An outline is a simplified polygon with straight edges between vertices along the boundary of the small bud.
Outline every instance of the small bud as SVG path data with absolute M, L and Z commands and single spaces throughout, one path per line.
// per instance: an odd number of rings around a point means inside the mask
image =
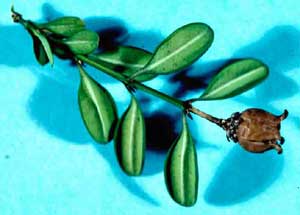
M 282 149 L 281 146 L 284 142 L 284 138 L 280 134 L 280 125 L 281 121 L 285 119 L 289 113 L 286 109 L 282 115 L 277 116 L 270 113 L 261 109 L 248 109 L 241 113 L 234 113 L 230 118 L 226 119 L 227 124 L 222 128 L 226 131 L 227 137 L 234 141 L 239 143 L 245 150 L 256 153 L 262 153 L 273 148 L 277 150 L 278 154 L 282 153 Z M 230 125 L 227 125 L 229 123 L 230 121 Z
M 12 4 L 11 8 L 12 16 L 11 14 L 13 21 L 17 23 L 18 21 L 19 23 L 22 18 L 22 15 L 14 10 L 14 6 Z

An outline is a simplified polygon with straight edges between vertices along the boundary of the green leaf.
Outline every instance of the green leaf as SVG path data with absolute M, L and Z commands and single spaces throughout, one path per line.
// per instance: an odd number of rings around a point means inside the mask
M 47 23 L 41 24 L 39 26 L 40 28 L 45 29 L 55 34 L 61 35 L 62 36 L 69 37 L 80 31 L 84 30 L 85 26 L 84 22 L 79 18 L 77 17 L 62 17 L 51 21 Z
M 142 172 L 144 162 L 145 146 L 145 125 L 143 115 L 137 102 L 132 94 L 131 104 L 125 112 L 122 117 L 119 121 L 117 128 L 115 131 L 115 135 L 114 139 L 115 143 L 115 150 L 118 161 L 120 166 L 126 174 L 131 175 L 140 175 Z
M 203 23 L 192 23 L 182 27 L 178 29 L 169 36 L 159 45 L 154 54 L 152 59 L 146 66 L 146 67 L 134 74 L 132 77 L 145 73 L 165 74 L 172 73 L 185 68 L 189 66 L 205 53 L 211 45 L 213 40 L 213 30 L 207 25 Z
M 233 63 L 229 65 L 224 68 L 213 78 L 204 92 L 200 97 L 199 100 L 211 100 L 222 99 L 232 97 L 242 93 L 250 89 L 265 79 L 268 75 L 268 70 L 267 66 L 258 60 L 254 59 L 244 59 Z
M 32 38 L 33 40 L 34 48 L 34 52 L 37 60 L 42 66 L 48 63 L 49 61 L 48 57 L 47 56 L 46 52 L 41 42 L 37 37 L 33 36 Z
M 94 80 L 85 72 L 81 66 L 79 66 L 81 81 L 78 93 L 78 101 L 81 114 L 82 118 L 87 129 L 94 140 L 100 143 L 107 143 L 112 139 L 115 126 L 117 119 L 117 113 L 116 106 L 112 97 L 108 91 Z
M 65 45 L 67 45 L 72 52 L 76 55 L 76 54 L 80 54 L 84 55 L 92 53 L 93 51 L 97 49 L 99 41 L 99 37 L 98 37 L 97 33 L 88 30 L 84 30 L 84 31 L 79 32 L 68 38 L 62 41 Z
M 95 54 L 88 56 L 95 60 L 99 63 L 112 69 L 120 72 L 126 76 L 130 76 L 137 71 L 141 69 L 149 62 L 153 55 L 145 50 L 134 47 L 126 46 L 120 46 L 115 49 L 111 51 L 106 51 L 101 53 Z M 137 81 L 147 81 L 153 79 L 157 75 L 146 73 L 141 75 L 136 78 Z
M 180 135 L 177 139 L 172 145 L 167 155 L 164 172 L 167 189 L 172 199 L 181 205 L 186 206 L 191 206 L 195 204 L 197 199 L 198 187 L 198 177 L 197 156 L 195 146 L 191 137 L 185 116 L 183 116 L 183 128 Z
M 36 29 L 34 23 L 28 22 L 26 26 L 25 26 L 28 31 L 31 35 L 34 43 L 34 49 L 36 57 L 38 61 L 41 65 L 44 65 L 46 61 L 49 61 L 52 66 L 53 64 L 53 56 L 51 48 L 47 39 L 40 31 Z M 43 53 L 42 54 L 40 45 L 42 46 L 45 53 Z M 44 55 L 46 55 L 47 59 L 46 60 Z

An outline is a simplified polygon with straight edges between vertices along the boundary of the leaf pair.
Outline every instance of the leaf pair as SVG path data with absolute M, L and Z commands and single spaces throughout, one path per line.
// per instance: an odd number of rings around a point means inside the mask
M 142 171 L 144 161 L 145 141 L 145 127 L 143 115 L 137 102 L 132 94 L 132 98 L 131 103 L 117 124 L 117 110 L 113 99 L 109 92 L 105 88 L 100 85 L 87 74 L 81 66 L 79 66 L 81 81 L 80 87 L 78 93 L 78 101 L 82 118 L 87 129 L 94 140 L 100 143 L 107 143 L 112 139 L 114 133 L 115 149 L 118 161 L 124 172 L 129 175 L 140 175 Z
M 40 29 L 49 31 L 50 32 L 54 34 L 59 35 L 63 37 L 70 37 L 79 32 L 85 30 L 85 23 L 80 18 L 76 17 L 67 16 L 65 17 L 58 18 L 46 23 L 40 24 L 38 26 Z
M 167 74 L 175 72 L 185 68 L 190 65 L 205 53 L 212 43 L 213 39 L 213 31 L 209 26 L 203 23 L 192 23 L 179 28 L 174 32 L 161 43 L 153 54 L 150 53 L 144 50 L 133 47 L 121 46 L 114 50 L 91 55 L 89 57 L 97 62 L 114 70 L 116 70 L 128 77 L 133 78 L 138 81 L 148 81 L 160 74 Z
M 137 71 L 143 68 L 149 61 L 152 57 L 151 53 L 139 48 L 127 46 L 120 46 L 116 48 L 116 49 L 100 53 L 94 54 L 89 55 L 89 58 L 97 62 L 97 63 L 107 67 L 113 70 L 121 73 L 125 76 L 128 77 L 132 75 Z M 157 74 L 142 74 L 135 79 L 138 81 L 147 81 L 153 79 Z
M 92 53 L 98 46 L 99 40 L 97 33 L 85 29 L 85 24 L 80 18 L 76 17 L 62 17 L 51 21 L 47 23 L 41 24 L 39 26 L 42 30 L 50 32 L 55 35 L 61 36 L 63 39 L 59 43 L 66 45 L 74 55 L 80 54 L 84 54 L 83 55 Z M 58 42 L 58 40 L 55 41 Z
M 68 57 L 70 52 L 74 55 L 85 55 L 91 53 L 98 48 L 99 40 L 98 34 L 92 31 L 85 30 L 85 26 L 83 21 L 76 17 L 62 17 L 46 23 L 40 24 L 36 24 L 29 21 L 25 22 L 25 26 L 30 33 L 32 37 L 34 45 L 34 51 L 37 61 L 42 65 L 46 65 L 49 61 L 52 66 L 53 64 L 53 52 L 59 56 L 63 58 Z

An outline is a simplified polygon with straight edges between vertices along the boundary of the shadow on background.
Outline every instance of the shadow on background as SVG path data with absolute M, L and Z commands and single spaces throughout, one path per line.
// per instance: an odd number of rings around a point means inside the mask
M 300 32 L 295 27 L 282 25 L 272 28 L 259 40 L 238 50 L 232 58 L 253 57 L 258 58 L 265 62 L 270 68 L 270 76 L 264 84 L 255 89 L 256 95 L 250 98 L 241 96 L 234 99 L 250 106 L 257 105 L 277 114 L 282 111 L 274 108 L 270 103 L 278 100 L 288 98 L 296 93 L 299 88 L 295 82 L 286 76 L 286 71 L 294 68 L 299 67 L 300 51 Z M 79 82 L 78 75 L 71 72 L 65 71 L 56 75 L 50 67 L 38 68 L 43 71 L 38 74 L 38 84 L 28 103 L 28 111 L 33 120 L 51 134 L 68 141 L 79 144 L 92 142 L 82 123 L 77 105 L 77 90 Z M 246 200 L 263 191 L 279 176 L 283 165 L 283 156 L 273 156 L 273 151 L 262 155 L 253 155 L 234 147 L 221 164 L 212 182 L 206 191 L 205 198 L 207 202 L 217 205 L 232 204 Z M 178 113 L 172 113 L 167 106 L 163 106 L 159 112 L 146 114 L 148 148 L 145 166 L 145 175 L 150 175 L 162 172 L 166 151 L 175 138 L 177 130 L 176 125 Z M 123 21 L 113 17 L 90 17 L 86 20 L 89 27 L 107 36 L 103 38 L 101 49 L 109 49 L 120 43 L 137 46 L 152 51 L 162 39 L 161 35 L 155 32 L 138 31 L 128 35 L 128 28 Z M 10 26 L 0 26 L 0 38 L 6 43 L 0 56 L 0 64 L 17 67 L 22 66 L 33 68 L 39 67 L 34 58 L 33 52 L 22 44 L 31 44 L 29 34 L 17 24 Z M 170 83 L 166 83 L 162 90 L 177 96 L 184 96 L 191 91 L 203 88 L 207 85 L 209 78 L 225 64 L 229 61 L 227 59 L 202 63 L 170 77 Z M 94 145 L 97 150 L 107 161 L 111 165 L 111 169 L 119 180 L 130 192 L 154 205 L 159 204 L 144 192 L 132 178 L 126 176 L 117 168 L 113 151 L 108 152 L 99 145 Z M 45 4 L 43 8 L 45 19 L 49 20 L 62 15 L 53 9 L 51 5 Z M 104 84 L 113 80 L 102 76 L 96 75 Z M 144 106 L 153 101 L 142 98 Z M 62 65 L 62 69 L 69 68 L 69 65 Z M 56 58 L 56 65 L 62 64 Z M 278 87 L 285 90 L 278 91 Z M 16 54 L 12 55 L 11 50 Z
M 253 197 L 262 192 L 270 186 L 280 175 L 283 169 L 284 157 L 279 155 L 274 151 L 269 151 L 263 154 L 255 154 L 244 151 L 240 146 L 234 146 L 232 150 L 228 154 L 217 169 L 215 175 L 205 192 L 204 198 L 206 202 L 214 205 L 223 206 L 235 204 L 245 201 Z
M 234 59 L 246 58 L 250 57 L 260 59 L 269 67 L 270 73 L 268 78 L 263 82 L 265 83 L 254 89 L 256 95 L 251 98 L 239 96 L 234 99 L 250 106 L 256 105 L 263 106 L 272 112 L 277 110 L 269 103 L 279 100 L 288 98 L 294 95 L 299 91 L 299 87 L 294 80 L 286 76 L 287 71 L 300 67 L 300 31 L 295 27 L 288 25 L 281 25 L 273 28 L 265 33 L 262 38 L 250 44 L 243 47 L 234 53 L 230 60 L 226 59 L 215 60 L 217 61 L 201 62 L 196 64 L 189 69 L 171 76 L 170 81 L 174 83 L 178 83 L 179 87 L 175 91 L 175 95 L 184 96 L 189 92 L 205 88 L 212 77 L 215 74 L 223 67 Z M 285 90 L 278 91 L 278 89 L 283 89 Z
M 300 67 L 300 31 L 295 27 L 287 25 L 280 25 L 282 26 L 277 26 L 268 31 L 262 38 L 255 42 L 238 50 L 234 55 L 234 57 L 254 57 L 262 60 L 270 68 L 270 76 L 265 80 L 263 85 L 259 86 L 255 91 L 255 96 L 252 98 L 245 98 L 241 96 L 235 98 L 239 101 L 250 106 L 256 104 L 265 108 L 272 112 L 278 114 L 283 111 L 275 109 L 271 104 L 271 102 L 288 98 L 299 92 L 299 87 L 296 82 L 286 75 L 288 71 Z M 282 89 L 284 90 L 277 90 Z
M 156 174 L 163 171 L 165 158 L 168 150 L 178 135 L 178 131 L 177 127 L 179 122 L 179 125 L 181 121 L 180 119 L 180 115 L 179 111 L 175 108 L 168 105 L 163 105 L 160 109 L 162 110 L 158 112 L 147 113 L 145 117 L 146 129 L 146 145 L 147 151 L 144 164 L 143 175 L 151 175 Z M 169 109 L 169 112 L 165 111 Z M 150 102 L 155 102 L 154 100 Z
M 39 81 L 28 102 L 27 110 L 34 121 L 52 135 L 54 135 L 76 144 L 88 143 L 91 139 L 88 134 L 85 128 L 79 112 L 77 98 L 77 90 L 78 86 L 73 85 L 69 86 L 54 79 L 41 75 L 40 74 Z M 72 73 L 69 77 L 74 79 L 75 71 L 69 71 Z
M 92 143 L 93 141 L 86 130 L 81 119 L 77 102 L 77 91 L 79 83 L 79 77 L 76 69 L 70 67 L 71 63 L 62 62 L 55 57 L 55 66 L 53 70 L 50 66 L 41 67 L 36 61 L 33 52 L 27 44 L 32 44 L 31 38 L 23 27 L 12 23 L 12 25 L 0 27 L 0 38 L 4 45 L 0 57 L 0 63 L 8 66 L 15 67 L 24 66 L 31 69 L 38 79 L 37 85 L 28 101 L 27 110 L 33 120 L 50 134 L 68 141 L 73 144 L 77 144 Z M 127 38 L 127 28 L 124 22 L 117 18 L 113 17 L 90 17 L 85 20 L 87 27 L 96 31 L 101 34 L 101 44 L 100 49 L 105 49 L 110 48 L 118 44 Z M 138 197 L 153 205 L 159 205 L 159 203 L 143 190 L 135 181 L 132 177 L 128 177 L 119 169 L 112 147 L 104 147 L 101 145 L 94 144 L 95 148 L 101 156 L 105 158 L 119 182 L 127 188 L 129 192 Z M 63 15 L 55 10 L 50 4 L 44 4 L 43 8 L 44 20 L 51 20 Z M 145 35 L 145 39 L 151 38 L 153 44 L 158 43 L 161 39 L 158 34 L 148 31 L 146 37 L 146 32 L 134 32 L 133 35 Z M 101 79 L 101 83 L 109 83 L 115 81 L 105 75 L 101 75 L 101 73 L 89 68 L 89 70 L 96 79 Z M 148 43 L 144 41 L 142 45 Z
M 183 97 L 187 95 L 189 93 L 194 92 L 198 90 L 205 89 L 208 85 L 209 81 L 213 76 L 215 74 L 225 65 L 227 64 L 229 60 L 214 60 L 216 61 L 205 62 L 205 63 L 201 62 L 198 64 L 193 65 L 186 69 L 180 72 L 174 74 L 169 76 L 169 81 L 174 84 L 177 84 L 177 87 L 173 87 L 175 88 L 173 95 L 176 97 Z
M 159 206 L 160 205 L 158 201 L 153 198 L 149 193 L 145 192 L 141 186 L 136 183 L 136 177 L 131 177 L 127 175 L 122 171 L 117 162 L 114 151 L 114 147 L 110 146 L 105 147 L 96 143 L 93 144 L 95 148 L 103 158 L 105 158 L 108 163 L 110 164 L 112 172 L 121 184 L 132 194 L 137 197 L 144 200 L 150 204 L 155 206 Z M 114 143 L 109 143 L 112 144 Z
M 236 58 L 253 57 L 261 60 L 268 65 L 270 71 L 270 75 L 264 82 L 264 84 L 254 89 L 255 95 L 252 97 L 246 97 L 242 95 L 235 98 L 238 102 L 245 104 L 250 107 L 257 106 L 267 110 L 276 114 L 280 114 L 284 110 L 279 110 L 271 104 L 278 100 L 286 99 L 294 95 L 299 91 L 299 87 L 296 82 L 287 76 L 287 71 L 300 67 L 300 31 L 292 26 L 284 25 L 273 28 L 257 41 L 238 50 L 232 57 Z M 284 162 L 283 156 L 279 156 L 273 151 L 260 155 L 248 153 L 236 146 L 229 153 L 219 166 L 214 176 L 205 193 L 205 199 L 208 203 L 221 206 L 234 204 L 245 201 L 259 194 L 269 187 L 280 175 L 282 171 Z M 288 118 L 298 125 L 299 119 L 291 114 Z M 283 108 L 287 108 L 283 104 Z

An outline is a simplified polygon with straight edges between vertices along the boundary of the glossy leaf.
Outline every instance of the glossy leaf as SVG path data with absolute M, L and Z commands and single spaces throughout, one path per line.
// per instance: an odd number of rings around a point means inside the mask
M 112 139 L 113 135 L 112 136 L 117 120 L 117 113 L 116 106 L 112 97 L 108 91 L 94 80 L 79 66 L 81 81 L 78 93 L 78 98 L 79 106 L 82 118 L 86 127 L 90 134 L 97 142 L 102 143 L 107 143 Z
M 68 46 L 71 51 L 75 54 L 83 54 L 81 55 L 89 54 L 98 48 L 99 38 L 96 32 L 86 30 L 79 32 L 68 38 L 64 40 L 63 41 L 64 44 Z
M 185 68 L 189 66 L 206 52 L 211 45 L 213 41 L 213 30 L 207 25 L 203 23 L 192 23 L 182 27 L 178 29 L 165 39 L 159 46 L 156 50 L 150 62 L 146 66 L 146 67 L 134 74 L 132 77 L 145 73 L 165 74 L 172 73 Z
M 49 60 L 47 56 L 46 52 L 41 42 L 37 37 L 33 36 L 34 51 L 37 61 L 42 65 L 48 64 Z
M 169 193 L 174 201 L 184 206 L 191 206 L 195 204 L 197 199 L 198 187 L 198 177 L 197 156 L 195 146 L 191 137 L 185 116 L 183 116 L 183 128 L 180 135 L 177 140 L 173 143 L 169 151 L 166 159 L 164 172 L 165 178 L 165 182 Z
M 47 39 L 42 33 L 35 28 L 33 23 L 28 22 L 28 23 L 26 26 L 27 29 L 31 35 L 33 40 L 34 45 L 34 49 L 36 57 L 39 63 L 42 65 L 47 64 L 44 62 L 49 61 L 52 66 L 54 61 L 53 58 L 53 56 L 51 48 Z M 43 50 L 43 51 L 41 50 L 42 48 Z M 45 51 L 44 52 L 44 53 L 41 52 Z M 46 57 L 47 59 L 44 58 Z
M 140 175 L 142 171 L 144 162 L 145 146 L 145 127 L 143 115 L 137 102 L 132 94 L 131 104 L 125 112 L 119 122 L 116 130 L 115 131 L 115 135 L 114 139 L 115 143 L 115 150 L 119 164 L 125 173 L 129 175 Z
M 112 69 L 120 72 L 126 76 L 130 76 L 137 71 L 141 69 L 149 62 L 152 57 L 151 53 L 139 48 L 127 46 L 120 46 L 114 50 L 110 51 L 106 51 L 98 54 L 93 54 L 88 56 L 95 60 L 99 63 Z M 155 74 L 143 73 L 135 79 L 138 81 L 147 81 L 152 79 L 157 76 Z
M 84 30 L 85 26 L 84 22 L 79 18 L 77 17 L 60 17 L 62 18 L 58 18 L 47 23 L 41 24 L 39 26 L 40 28 L 45 29 L 55 34 L 61 35 L 62 36 L 69 37 L 80 31 Z
M 254 59 L 244 59 L 233 63 L 229 65 L 224 68 L 212 79 L 207 88 L 198 100 L 207 100 L 222 99 L 232 97 L 242 93 L 250 89 L 265 79 L 268 75 L 268 70 L 267 66 L 258 60 Z

